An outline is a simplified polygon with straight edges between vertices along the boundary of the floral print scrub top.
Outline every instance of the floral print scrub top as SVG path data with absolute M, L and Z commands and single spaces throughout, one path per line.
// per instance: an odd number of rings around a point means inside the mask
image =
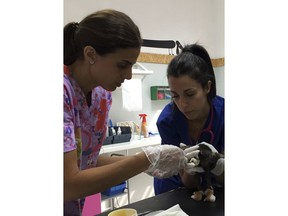
M 106 135 L 108 113 L 112 102 L 111 93 L 101 87 L 97 87 L 92 90 L 91 99 L 91 105 L 88 107 L 85 96 L 77 83 L 69 74 L 68 68 L 64 67 L 65 74 L 64 75 L 64 119 L 64 153 L 77 149 L 78 165 L 80 170 L 91 168 L 96 166 L 98 156 Z M 81 215 L 84 203 L 84 198 L 70 202 L 66 202 L 64 205 L 64 215 Z

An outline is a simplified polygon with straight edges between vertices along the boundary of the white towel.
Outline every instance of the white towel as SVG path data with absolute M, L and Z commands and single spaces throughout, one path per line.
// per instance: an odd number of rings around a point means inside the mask
M 189 216 L 180 208 L 179 204 L 177 204 L 172 207 L 166 210 L 161 212 L 161 213 L 154 215 L 157 216 Z
M 130 80 L 125 80 L 123 84 L 122 85 L 122 98 L 123 108 L 128 111 L 141 111 L 142 109 L 142 80 L 139 78 L 134 78 Z

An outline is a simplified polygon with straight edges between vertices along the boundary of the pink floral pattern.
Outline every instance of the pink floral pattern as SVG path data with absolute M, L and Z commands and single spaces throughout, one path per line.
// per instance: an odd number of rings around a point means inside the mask
M 64 100 L 63 98 L 64 106 L 64 152 L 71 151 L 77 149 L 78 163 L 79 169 L 83 170 L 89 168 L 96 166 L 98 156 L 106 135 L 106 132 L 108 115 L 112 102 L 111 93 L 101 87 L 97 87 L 92 90 L 90 107 L 88 107 L 85 96 L 76 81 L 69 74 L 64 74 Z M 78 200 L 70 203 L 65 203 L 64 213 L 68 215 L 79 215 L 83 207 L 83 200 Z

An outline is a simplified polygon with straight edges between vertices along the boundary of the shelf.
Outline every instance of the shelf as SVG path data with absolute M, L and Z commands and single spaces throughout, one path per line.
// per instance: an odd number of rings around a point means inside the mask
M 138 62 L 149 63 L 150 63 L 169 64 L 171 60 L 176 56 L 174 55 L 169 55 L 153 53 L 146 53 L 141 52 L 137 60 Z M 225 63 L 225 59 L 224 57 L 222 58 L 211 59 L 213 67 L 223 67 Z
M 132 77 L 137 78 L 139 78 L 143 80 L 147 75 L 150 75 L 154 73 L 154 72 L 147 69 L 141 64 L 137 62 L 133 65 L 132 70 Z
M 161 137 L 158 135 L 150 137 L 139 139 L 131 138 L 130 142 L 126 142 L 120 143 L 115 144 L 103 145 L 100 151 L 100 154 L 106 153 L 110 153 L 112 152 L 126 150 L 126 151 L 130 149 L 141 148 L 147 146 L 160 145 L 161 143 Z

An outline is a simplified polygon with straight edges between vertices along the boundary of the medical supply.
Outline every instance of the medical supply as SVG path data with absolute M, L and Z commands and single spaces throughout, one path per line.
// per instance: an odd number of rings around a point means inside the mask
M 133 133 L 137 134 L 138 136 L 140 133 L 140 125 L 134 122 L 133 121 L 134 129 Z
M 117 135 L 121 135 L 122 131 L 121 132 L 121 127 L 119 126 L 117 130 Z
M 141 121 L 142 119 L 141 123 L 140 136 L 143 135 L 145 139 L 146 138 L 149 137 L 147 124 L 146 117 L 148 115 L 144 114 L 139 114 Z
M 124 127 L 122 126 L 128 127 L 128 125 L 131 129 L 131 132 L 133 135 L 134 131 L 134 124 L 133 123 L 135 122 L 131 121 L 124 121 L 120 122 L 116 122 L 116 126 L 119 126 Z
M 106 145 L 119 143 L 124 142 L 129 142 L 131 139 L 131 128 L 128 126 L 114 126 L 112 127 L 108 127 L 109 132 L 108 133 L 108 137 L 105 138 L 103 142 L 103 145 Z
M 106 139 L 109 135 L 109 128 L 110 127 L 106 126 Z
M 112 135 L 115 136 L 116 135 L 116 131 L 115 131 L 114 127 L 111 127 Z

